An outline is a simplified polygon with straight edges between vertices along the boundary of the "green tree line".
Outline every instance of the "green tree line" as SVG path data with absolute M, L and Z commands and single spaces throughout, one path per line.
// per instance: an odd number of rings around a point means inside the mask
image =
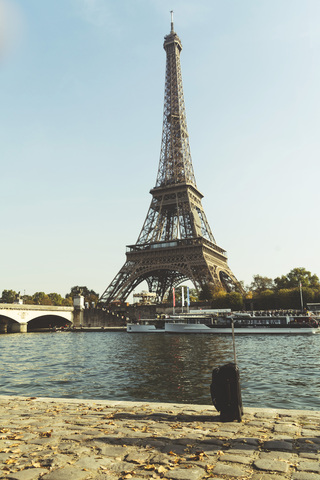
M 64 297 L 57 293 L 51 293 L 47 294 L 44 292 L 37 292 L 32 295 L 20 295 L 20 293 L 13 290 L 2 290 L 1 303 L 13 303 L 19 299 L 22 299 L 24 304 L 35 305 L 62 306 L 73 306 L 73 297 L 81 293 L 84 297 L 86 303 L 87 301 L 91 307 L 93 302 L 96 306 L 99 296 L 100 295 L 86 287 L 73 286 L 68 294 Z
M 304 268 L 300 267 L 292 269 L 288 274 L 274 279 L 257 274 L 253 276 L 253 280 L 250 285 L 246 286 L 241 282 L 243 294 L 236 291 L 228 292 L 222 289 L 205 285 L 199 293 L 196 289 L 190 289 L 190 299 L 191 303 L 202 301 L 207 302 L 213 308 L 230 308 L 234 310 L 252 309 L 257 310 L 288 309 L 301 309 L 301 293 L 302 291 L 303 305 L 305 308 L 307 303 L 320 303 L 320 282 L 317 276 Z M 13 290 L 3 290 L 1 300 L 2 303 L 12 303 L 20 297 L 24 304 L 65 306 L 72 306 L 74 296 L 80 293 L 85 297 L 85 302 L 96 305 L 100 295 L 86 287 L 75 286 L 71 288 L 71 291 L 63 297 L 57 293 L 51 293 L 37 292 L 32 295 L 21 295 Z M 176 303 L 177 305 L 181 304 L 181 288 L 177 287 L 175 291 Z M 172 291 L 167 298 L 168 303 L 172 304 Z M 186 296 L 186 286 L 185 289 L 185 298 Z
M 259 310 L 288 309 L 297 309 L 306 308 L 307 303 L 320 303 L 320 282 L 318 276 L 301 267 L 293 268 L 288 274 L 274 279 L 257 274 L 253 276 L 253 280 L 251 284 L 247 286 L 242 284 L 242 288 L 245 293 L 233 292 L 228 293 L 221 289 L 211 288 L 207 284 L 199 294 L 199 299 L 205 300 L 211 303 L 212 308 L 230 308 L 234 310 L 250 309 Z M 302 300 L 303 305 L 301 305 L 301 296 Z

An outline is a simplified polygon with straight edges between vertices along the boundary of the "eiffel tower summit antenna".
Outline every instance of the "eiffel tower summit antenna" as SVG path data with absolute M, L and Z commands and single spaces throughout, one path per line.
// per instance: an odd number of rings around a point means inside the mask
M 162 136 L 159 165 L 155 187 L 150 191 L 152 199 L 145 221 L 135 244 L 127 246 L 126 262 L 101 296 L 99 305 L 107 305 L 116 300 L 124 301 L 128 296 L 141 282 L 146 281 L 149 291 L 157 294 L 160 302 L 170 290 L 186 280 L 190 280 L 198 291 L 209 285 L 218 286 L 230 291 L 241 288 L 227 263 L 226 251 L 217 245 L 212 233 L 201 202 L 203 196 L 197 188 L 191 157 L 181 74 L 180 55 L 182 48 L 181 40 L 174 31 L 173 12 L 171 10 L 171 32 L 164 37 L 163 47 L 166 53 L 166 69 Z
M 174 14 L 173 10 L 170 11 L 171 15 L 171 33 L 175 32 L 174 31 L 173 15 L 173 12 Z

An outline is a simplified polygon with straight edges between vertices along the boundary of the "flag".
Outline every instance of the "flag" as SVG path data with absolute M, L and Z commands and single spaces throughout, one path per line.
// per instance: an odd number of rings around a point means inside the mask
M 182 285 L 182 299 L 181 302 L 183 308 L 184 305 L 184 288 Z
M 175 307 L 175 288 L 173 287 L 172 291 L 173 289 L 173 307 Z

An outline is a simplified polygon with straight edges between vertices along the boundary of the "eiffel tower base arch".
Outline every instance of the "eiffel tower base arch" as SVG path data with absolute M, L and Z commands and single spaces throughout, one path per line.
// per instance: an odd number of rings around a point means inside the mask
M 128 246 L 129 250 L 126 255 L 127 259 L 120 271 L 100 298 L 100 303 L 108 304 L 115 300 L 125 301 L 129 294 L 142 282 L 146 281 L 150 292 L 156 293 L 159 301 L 163 300 L 165 296 L 172 288 L 189 279 L 199 292 L 206 284 L 213 287 L 220 287 L 228 291 L 239 289 L 238 283 L 228 265 L 223 250 L 202 238 L 149 245 L 138 245 Z

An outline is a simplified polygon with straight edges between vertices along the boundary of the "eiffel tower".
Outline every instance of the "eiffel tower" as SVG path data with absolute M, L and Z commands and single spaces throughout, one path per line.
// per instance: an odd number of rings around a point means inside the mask
M 192 164 L 187 127 L 180 61 L 182 46 L 180 39 L 174 30 L 173 17 L 171 11 L 171 32 L 164 37 L 164 49 L 166 53 L 166 71 L 162 138 L 159 167 L 155 186 L 150 192 L 152 196 L 150 207 L 136 244 L 127 246 L 126 262 L 100 298 L 100 304 L 106 305 L 115 300 L 124 301 L 128 296 L 141 282 L 146 281 L 150 292 L 155 292 L 160 302 L 170 290 L 186 280 L 190 280 L 199 292 L 205 285 L 219 286 L 228 291 L 236 289 L 238 283 L 227 263 L 226 251 L 217 245 L 212 233 L 201 203 L 203 196 L 197 188 Z

